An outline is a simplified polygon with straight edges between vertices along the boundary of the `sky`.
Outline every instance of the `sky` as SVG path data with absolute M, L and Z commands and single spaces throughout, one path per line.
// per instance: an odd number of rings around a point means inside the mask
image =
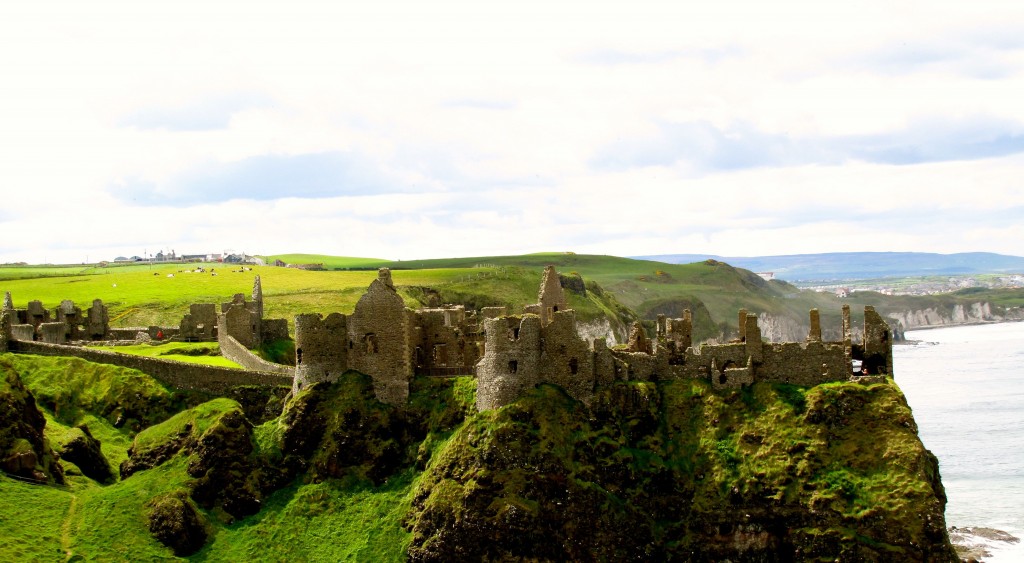
M 164 252 L 309 253 L 399 259 L 568 251 L 626 256 L 683 253 L 747 256 L 856 251 L 995 252 L 1024 256 L 1024 3 L 1017 1 L 616 1 L 245 1 L 32 0 L 0 6 L 0 262 L 77 263 Z

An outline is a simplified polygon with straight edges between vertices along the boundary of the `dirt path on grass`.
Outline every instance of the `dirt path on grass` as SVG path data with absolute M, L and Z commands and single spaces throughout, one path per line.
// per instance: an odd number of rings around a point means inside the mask
M 66 555 L 65 561 L 70 560 L 74 554 L 71 549 L 71 541 L 72 523 L 76 516 L 79 507 L 78 496 L 72 493 L 71 503 L 69 505 L 68 510 L 61 527 L 61 545 L 62 549 Z

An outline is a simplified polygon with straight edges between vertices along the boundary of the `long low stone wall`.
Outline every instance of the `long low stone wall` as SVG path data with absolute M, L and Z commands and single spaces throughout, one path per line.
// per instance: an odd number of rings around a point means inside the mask
M 219 334 L 218 341 L 222 356 L 250 370 L 281 374 L 290 378 L 294 376 L 294 367 L 291 367 L 267 361 L 253 353 L 234 338 L 226 333 Z
M 292 377 L 275 373 L 235 369 L 124 354 L 87 348 L 37 342 L 11 341 L 8 348 L 13 352 L 49 356 L 68 356 L 81 358 L 89 361 L 120 366 L 139 370 L 167 384 L 180 389 L 202 391 L 217 394 L 223 393 L 231 387 L 243 385 L 280 386 L 292 386 Z

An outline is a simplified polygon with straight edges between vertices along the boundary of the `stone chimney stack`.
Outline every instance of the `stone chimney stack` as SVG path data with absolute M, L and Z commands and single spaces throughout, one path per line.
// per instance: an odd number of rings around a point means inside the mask
M 261 282 L 260 276 L 256 274 L 252 291 L 252 298 L 254 305 L 254 313 L 256 313 L 261 320 L 264 316 L 264 303 Z
M 820 315 L 818 309 L 815 308 L 810 310 L 809 316 L 810 324 L 810 328 L 807 340 L 809 342 L 821 342 L 822 338 L 820 322 Z

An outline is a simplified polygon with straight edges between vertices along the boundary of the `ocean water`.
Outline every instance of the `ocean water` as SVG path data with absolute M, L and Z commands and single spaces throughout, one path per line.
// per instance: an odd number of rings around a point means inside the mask
M 947 493 L 946 526 L 979 526 L 1002 530 L 1024 540 L 1024 323 L 1004 323 L 906 332 L 907 339 L 921 341 L 916 345 L 894 346 L 894 379 L 903 391 L 912 409 L 923 444 L 939 458 L 941 478 Z M 1015 544 L 997 542 L 986 562 L 1024 562 L 1023 542 Z

